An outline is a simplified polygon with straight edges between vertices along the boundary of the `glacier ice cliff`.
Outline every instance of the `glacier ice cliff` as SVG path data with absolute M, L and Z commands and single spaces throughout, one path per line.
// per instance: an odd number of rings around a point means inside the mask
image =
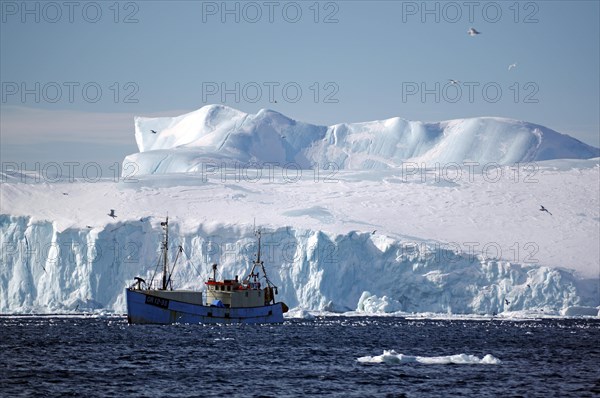
M 512 311 L 532 310 L 552 314 L 569 314 L 569 308 L 584 308 L 588 313 L 598 306 L 598 280 L 580 280 L 570 271 L 535 265 L 513 263 L 498 259 L 485 259 L 466 252 L 457 252 L 433 242 L 391 239 L 382 235 L 355 232 L 334 236 L 321 232 L 285 227 L 263 231 L 263 257 L 271 278 L 279 288 L 279 298 L 290 306 L 310 310 L 380 312 L 426 312 L 464 314 L 494 314 Z M 124 289 L 138 275 L 150 280 L 156 268 L 161 234 L 158 219 L 114 223 L 91 229 L 68 228 L 60 231 L 51 221 L 34 221 L 31 217 L 1 215 L 0 220 L 0 242 L 2 249 L 0 276 L 0 313 L 42 313 L 101 310 L 121 313 L 125 312 Z M 182 231 L 176 223 L 172 225 L 170 253 L 174 256 L 180 244 L 184 251 L 175 268 L 174 277 L 176 287 L 200 289 L 212 263 L 220 264 L 219 271 L 224 277 L 246 274 L 256 250 L 252 227 L 226 225 L 198 226 L 196 231 Z
M 600 156 L 600 150 L 540 125 L 503 118 L 484 117 L 427 123 L 399 119 L 320 126 L 300 122 L 266 109 L 252 115 L 220 105 L 211 105 L 175 118 L 135 118 L 135 137 L 140 152 L 125 157 L 121 181 L 72 180 L 49 182 L 22 174 L 0 173 L 0 313 L 35 312 L 125 311 L 124 290 L 136 275 L 150 281 L 155 273 L 161 236 L 158 215 L 174 214 L 171 255 L 179 244 L 185 249 L 173 275 L 176 287 L 201 289 L 212 263 L 218 263 L 224 278 L 247 273 L 254 254 L 253 227 L 241 224 L 255 216 L 270 229 L 264 231 L 264 259 L 283 300 L 300 315 L 308 310 L 369 313 L 509 314 L 524 311 L 567 316 L 597 314 L 600 301 L 598 270 L 598 159 L 582 160 Z M 472 244 L 498 246 L 497 259 L 464 251 Z M 516 255 L 532 245 L 541 260 Z M 447 167 L 430 167 L 441 163 L 458 169 L 457 177 L 449 176 Z M 539 213 L 541 199 L 556 215 Z M 107 217 L 108 209 L 117 209 L 117 219 Z M 515 165 L 515 163 L 548 160 L 539 164 Z M 441 242 L 463 242 L 456 248 Z M 475 168 L 470 162 L 495 166 Z M 505 256 L 516 248 L 511 261 Z

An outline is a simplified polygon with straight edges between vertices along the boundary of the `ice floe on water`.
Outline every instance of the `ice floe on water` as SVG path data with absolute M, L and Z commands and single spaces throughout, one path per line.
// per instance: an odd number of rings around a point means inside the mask
M 357 361 L 361 363 L 386 363 L 390 364 L 415 363 L 439 365 L 452 364 L 476 364 L 497 365 L 501 363 L 499 359 L 490 354 L 485 355 L 482 359 L 474 355 L 462 354 L 443 356 L 434 356 L 430 357 L 420 356 L 414 356 L 398 353 L 394 350 L 384 350 L 382 355 L 374 356 L 366 356 L 357 358 Z
M 284 315 L 285 318 L 290 319 L 308 319 L 306 320 L 314 319 L 315 317 L 312 313 L 305 309 L 297 307 L 290 310 L 286 313 Z

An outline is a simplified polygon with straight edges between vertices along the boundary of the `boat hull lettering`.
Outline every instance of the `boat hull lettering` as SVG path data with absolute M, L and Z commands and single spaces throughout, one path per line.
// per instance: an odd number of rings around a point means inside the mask
M 146 295 L 145 303 L 148 304 L 162 308 L 168 308 L 169 306 L 169 299 L 167 299 L 150 295 Z

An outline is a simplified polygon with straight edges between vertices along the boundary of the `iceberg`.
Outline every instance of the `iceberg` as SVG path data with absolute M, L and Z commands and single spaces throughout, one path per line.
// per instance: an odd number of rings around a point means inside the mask
M 588 159 L 600 156 L 600 149 L 592 147 L 573 138 L 540 125 L 506 118 L 482 117 L 435 122 L 410 121 L 396 117 L 384 120 L 356 123 L 342 123 L 330 126 L 320 126 L 294 120 L 273 110 L 263 109 L 255 114 L 248 114 L 223 105 L 207 105 L 193 112 L 179 116 L 154 118 L 135 117 L 135 136 L 139 152 L 125 157 L 124 170 L 135 163 L 137 174 L 156 174 L 180 172 L 199 172 L 208 165 L 273 164 L 281 167 L 292 163 L 303 170 L 333 164 L 336 168 L 357 170 L 395 168 L 406 162 L 423 163 L 428 165 L 470 162 L 484 165 L 492 163 L 500 165 L 556 159 Z
M 318 126 L 296 121 L 266 109 L 253 115 L 215 104 L 176 118 L 135 118 L 136 139 L 140 152 L 127 157 L 124 163 L 135 162 L 138 172 L 119 179 L 44 181 L 25 172 L 0 174 L 0 313 L 125 312 L 125 289 L 136 275 L 150 281 L 155 273 L 160 237 L 160 222 L 168 212 L 175 231 L 170 254 L 184 248 L 173 277 L 176 287 L 198 289 L 214 262 L 225 276 L 243 275 L 252 263 L 253 219 L 263 228 L 265 264 L 281 298 L 301 318 L 313 311 L 350 312 L 354 314 L 424 313 L 482 315 L 531 313 L 565 316 L 598 316 L 599 299 L 600 167 L 597 149 L 544 127 L 525 122 L 496 118 L 476 118 L 434 123 L 414 122 L 396 118 L 372 122 Z M 415 164 L 437 162 L 493 162 L 495 171 L 465 168 L 463 178 L 451 178 L 442 171 L 405 169 L 407 160 Z M 295 164 L 296 179 L 273 167 L 270 174 L 249 178 L 235 163 Z M 223 163 L 234 170 L 201 172 L 208 162 L 218 168 Z M 520 168 L 511 162 L 535 162 Z M 539 212 L 541 202 L 553 213 Z M 114 208 L 117 219 L 106 215 Z M 334 170 L 322 166 L 336 163 Z

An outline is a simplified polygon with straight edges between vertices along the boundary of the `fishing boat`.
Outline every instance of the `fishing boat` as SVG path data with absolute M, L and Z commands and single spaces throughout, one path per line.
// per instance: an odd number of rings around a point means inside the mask
M 161 222 L 164 232 L 164 238 L 161 249 L 162 271 L 162 279 L 156 282 L 152 280 L 148 283 L 140 277 L 136 277 L 134 283 L 126 289 L 127 315 L 129 324 L 162 324 L 185 323 L 189 324 L 212 323 L 280 323 L 284 321 L 283 314 L 289 309 L 284 302 L 276 302 L 277 287 L 272 284 L 267 275 L 264 264 L 261 260 L 261 234 L 259 230 L 255 231 L 258 241 L 257 254 L 248 275 L 240 280 L 237 275 L 232 279 L 217 280 L 217 264 L 212 264 L 212 276 L 205 281 L 206 291 L 206 301 L 201 290 L 173 290 L 172 276 L 176 260 L 170 269 L 168 262 L 168 216 L 165 222 Z M 183 249 L 179 246 L 179 256 Z M 263 280 L 264 286 L 260 285 Z

